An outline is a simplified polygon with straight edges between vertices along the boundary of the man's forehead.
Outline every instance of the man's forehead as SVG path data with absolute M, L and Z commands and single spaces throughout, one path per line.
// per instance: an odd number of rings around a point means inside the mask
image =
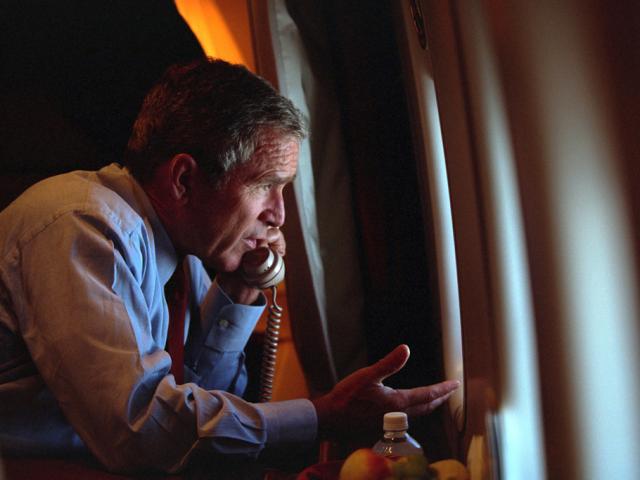
M 299 143 L 296 138 L 289 136 L 285 136 L 265 135 L 261 140 L 254 151 L 251 159 L 248 163 L 257 165 L 262 164 L 269 164 L 276 168 L 278 166 L 285 167 L 289 166 L 292 160 L 297 160 L 299 147 Z
M 276 176 L 290 177 L 295 175 L 297 169 L 298 153 L 298 141 L 290 138 L 284 141 L 262 142 L 254 152 L 249 161 L 239 167 L 237 173 L 245 178 L 250 177 L 257 177 L 270 174 Z

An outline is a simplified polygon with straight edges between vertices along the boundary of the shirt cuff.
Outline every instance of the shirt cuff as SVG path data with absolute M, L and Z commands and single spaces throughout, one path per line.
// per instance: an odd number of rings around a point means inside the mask
M 265 419 L 267 434 L 267 445 L 268 447 L 290 444 L 311 444 L 317 439 L 317 417 L 315 408 L 310 400 L 304 399 L 298 399 L 296 400 L 291 400 L 254 404 L 262 413 Z
M 218 284 L 214 281 L 201 305 L 201 318 L 203 330 L 206 336 L 205 345 L 219 351 L 236 351 L 243 350 L 260 317 L 264 310 L 267 300 L 261 292 L 258 305 L 234 304 Z

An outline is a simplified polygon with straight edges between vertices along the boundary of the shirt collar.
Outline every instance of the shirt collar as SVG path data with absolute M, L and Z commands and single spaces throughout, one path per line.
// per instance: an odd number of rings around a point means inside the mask
M 127 168 L 115 163 L 113 163 L 99 170 L 98 175 L 104 180 L 142 217 L 153 236 L 159 278 L 162 284 L 166 284 L 173 273 L 178 263 L 177 254 L 165 229 L 143 188 L 135 179 Z

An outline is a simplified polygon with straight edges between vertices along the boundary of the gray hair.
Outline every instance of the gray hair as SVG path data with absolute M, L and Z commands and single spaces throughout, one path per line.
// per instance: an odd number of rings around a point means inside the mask
M 214 185 L 218 185 L 224 182 L 229 172 L 236 166 L 249 160 L 265 135 L 274 134 L 292 137 L 301 141 L 307 134 L 307 125 L 302 113 L 286 98 L 281 95 L 267 82 L 240 65 L 234 65 L 219 59 L 203 58 L 187 64 L 178 64 L 169 68 L 147 94 L 132 130 L 125 154 L 125 163 L 137 179 L 143 182 L 151 177 L 156 167 L 179 153 L 189 153 L 207 174 Z

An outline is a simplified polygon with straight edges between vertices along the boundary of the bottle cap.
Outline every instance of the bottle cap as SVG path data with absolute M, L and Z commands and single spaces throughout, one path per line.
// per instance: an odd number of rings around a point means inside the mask
M 389 412 L 384 415 L 383 420 L 383 429 L 386 431 L 399 431 L 408 429 L 408 421 L 406 413 L 402 412 Z

